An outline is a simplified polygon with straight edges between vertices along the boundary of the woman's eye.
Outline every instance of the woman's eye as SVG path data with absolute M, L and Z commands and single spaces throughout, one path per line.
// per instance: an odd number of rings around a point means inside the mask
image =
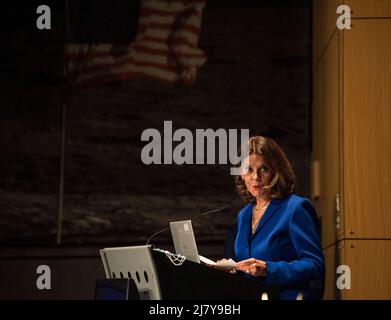
M 250 172 L 250 168 L 247 166 L 242 166 L 241 172 L 243 173 L 241 174 L 248 174 Z
M 243 170 L 243 174 L 248 174 L 252 172 L 253 171 L 252 168 L 247 166 L 248 167 L 244 167 Z
M 260 170 L 262 173 L 266 173 L 269 172 L 269 168 L 266 166 L 262 166 Z

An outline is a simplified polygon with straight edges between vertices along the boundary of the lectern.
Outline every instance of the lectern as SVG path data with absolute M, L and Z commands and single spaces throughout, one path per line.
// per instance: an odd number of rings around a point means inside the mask
M 222 300 L 258 300 L 267 298 L 271 300 L 279 299 L 279 288 L 274 286 L 267 286 L 258 281 L 249 279 L 239 275 L 216 269 L 212 267 L 190 261 L 181 256 L 171 254 L 167 251 L 152 248 L 152 246 L 135 246 L 131 247 L 106 248 L 100 251 L 107 279 L 126 278 L 133 279 L 137 287 L 140 299 L 149 300 Z

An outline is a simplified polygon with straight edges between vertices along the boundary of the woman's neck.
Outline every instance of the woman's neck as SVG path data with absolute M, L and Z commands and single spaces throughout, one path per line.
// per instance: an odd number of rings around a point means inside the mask
M 256 207 L 262 208 L 263 206 L 267 205 L 270 201 L 271 200 L 269 196 L 261 196 L 263 197 L 256 198 L 256 202 L 255 203 Z

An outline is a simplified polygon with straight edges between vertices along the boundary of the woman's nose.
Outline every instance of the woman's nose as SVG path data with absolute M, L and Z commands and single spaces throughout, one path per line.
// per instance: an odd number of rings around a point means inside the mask
M 259 171 L 254 171 L 252 177 L 253 180 L 258 180 L 260 176 L 258 172 Z

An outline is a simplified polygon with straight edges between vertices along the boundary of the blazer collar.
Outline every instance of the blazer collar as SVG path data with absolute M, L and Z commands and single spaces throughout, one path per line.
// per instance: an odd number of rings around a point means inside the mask
M 249 224 L 250 228 L 250 240 L 252 240 L 260 231 L 274 214 L 280 207 L 281 205 L 281 199 L 272 199 L 266 210 L 261 218 L 257 227 L 254 233 L 254 234 L 251 235 L 251 227 L 252 211 L 253 205 L 250 206 Z

